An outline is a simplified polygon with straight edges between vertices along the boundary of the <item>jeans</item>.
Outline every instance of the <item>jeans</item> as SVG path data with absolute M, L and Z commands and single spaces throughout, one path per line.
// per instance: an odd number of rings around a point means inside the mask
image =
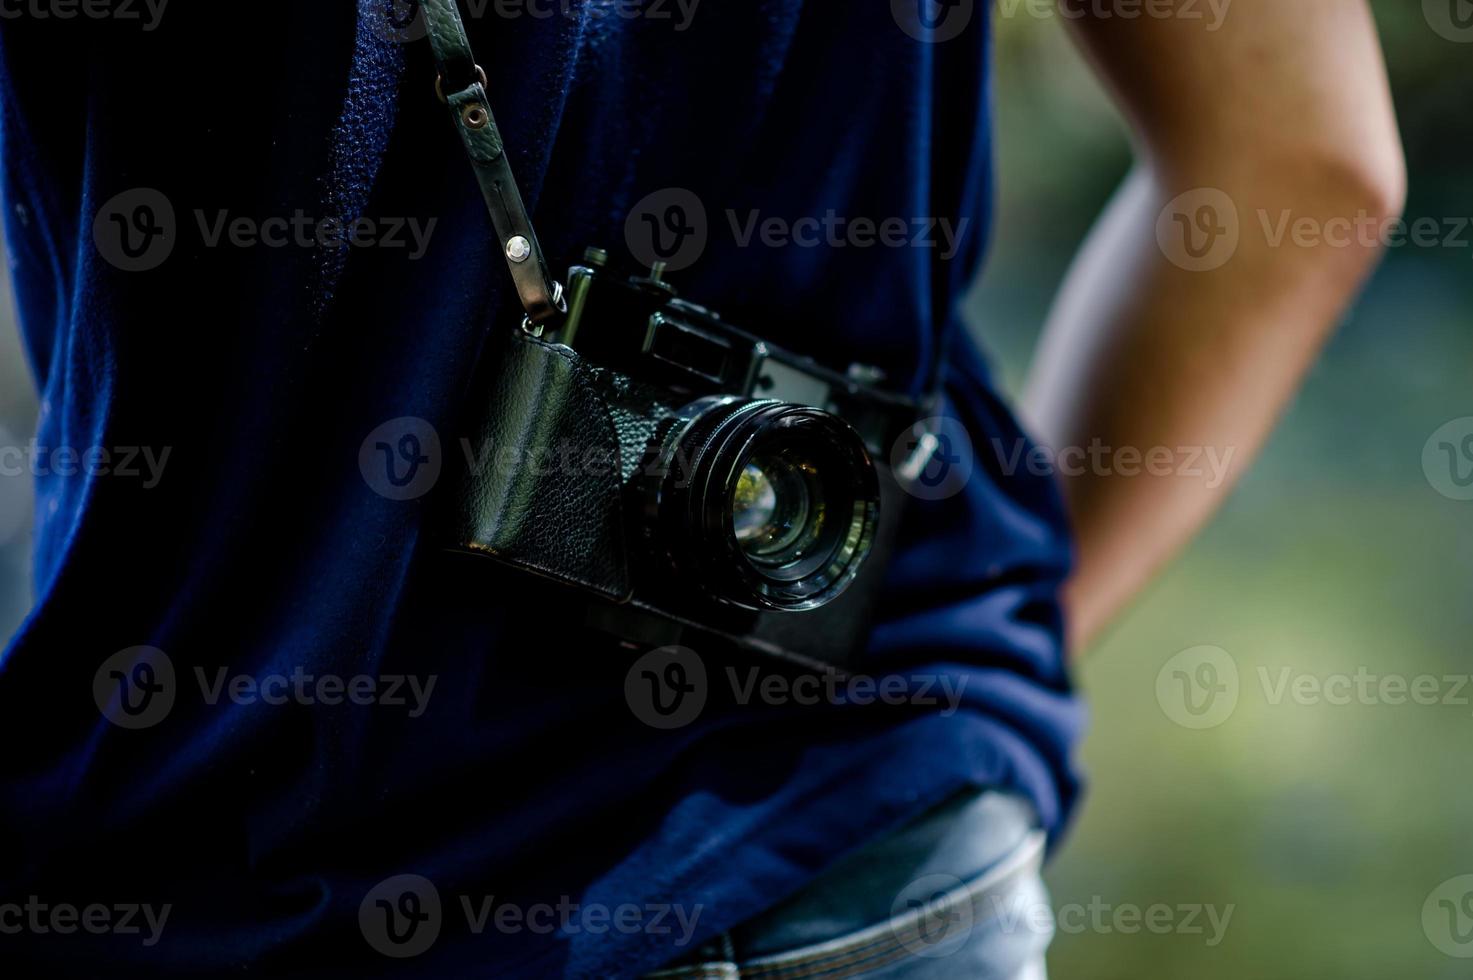
M 669 967 L 648 975 L 649 980 L 789 980 L 858 977 L 892 980 L 1045 980 L 1044 952 L 1055 930 L 1047 893 L 1040 875 L 1045 841 L 1030 804 L 1019 798 L 994 791 L 956 798 L 904 828 L 849 855 L 794 896 Z

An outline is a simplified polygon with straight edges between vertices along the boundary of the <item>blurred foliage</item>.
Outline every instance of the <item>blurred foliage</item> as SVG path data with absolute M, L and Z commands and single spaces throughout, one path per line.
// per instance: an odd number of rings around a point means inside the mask
M 30 604 L 29 576 L 28 571 L 33 494 L 31 479 L 28 474 L 8 475 L 0 472 L 0 650 L 23 619 Z M 8 277 L 0 283 L 0 447 L 22 446 L 34 430 L 36 409 L 34 384 L 23 355 L 14 322 Z
M 1473 414 L 1473 248 L 1399 249 L 1391 254 L 1316 370 L 1257 467 L 1210 530 L 1170 569 L 1079 671 L 1095 715 L 1084 757 L 1092 782 L 1080 820 L 1049 873 L 1056 906 L 1202 903 L 1236 907 L 1222 943 L 1209 947 L 1206 935 L 1090 930 L 1061 934 L 1050 961 L 1059 978 L 1465 978 L 1473 968 L 1438 951 L 1423 932 L 1422 903 L 1441 881 L 1473 871 L 1473 781 L 1467 777 L 1473 706 L 1269 702 L 1257 672 L 1307 674 L 1467 674 L 1472 670 L 1473 507 L 1435 494 L 1420 469 L 1422 446 L 1449 419 Z M 997 99 L 1000 208 L 988 273 L 973 299 L 973 316 L 1006 384 L 1016 387 L 1051 298 L 1079 240 L 1131 163 L 1126 132 L 1057 20 L 1019 16 L 999 23 Z M 1418 0 L 1376 2 L 1411 170 L 1408 218 L 1472 216 L 1473 45 L 1451 43 L 1430 30 Z M 1236 659 L 1243 687 L 1236 710 L 1221 727 L 1191 731 L 1172 723 L 1155 700 L 1156 675 L 1174 653 L 1203 643 L 1223 647 Z

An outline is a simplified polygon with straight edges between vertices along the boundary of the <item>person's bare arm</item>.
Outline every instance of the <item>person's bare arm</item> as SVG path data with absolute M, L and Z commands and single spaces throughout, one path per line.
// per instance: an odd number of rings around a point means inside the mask
M 1404 197 L 1405 170 L 1376 29 L 1364 0 L 1234 0 L 1216 33 L 1199 20 L 1080 16 L 1074 22 L 1079 42 L 1112 88 L 1136 135 L 1138 166 L 1105 213 L 1075 262 L 1049 319 L 1024 398 L 1025 413 L 1054 450 L 1076 447 L 1063 484 L 1078 537 L 1079 565 L 1066 594 L 1075 649 L 1088 643 L 1210 516 L 1252 459 L 1377 256 L 1365 230 L 1346 245 L 1343 223 L 1327 228 L 1339 246 L 1294 244 L 1294 221 L 1397 217 Z M 1131 476 L 1153 448 L 1187 449 L 1168 466 L 1159 449 L 1150 473 Z M 1225 262 L 1230 236 L 1212 253 L 1207 246 L 1236 221 L 1238 246 Z M 1230 198 L 1236 214 L 1214 193 L 1191 195 L 1162 215 L 1180 194 L 1213 188 Z M 1209 452 L 1228 465 L 1225 474 L 1214 473 Z

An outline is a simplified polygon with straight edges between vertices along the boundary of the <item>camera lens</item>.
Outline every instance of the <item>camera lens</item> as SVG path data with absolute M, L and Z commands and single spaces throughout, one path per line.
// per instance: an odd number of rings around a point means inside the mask
M 783 565 L 821 532 L 824 516 L 821 509 L 810 506 L 820 486 L 816 472 L 810 462 L 788 458 L 789 453 L 760 456 L 744 467 L 732 496 L 733 527 L 738 544 L 749 560 L 774 567 Z
M 683 413 L 694 420 L 673 440 L 659 508 L 665 540 L 679 570 L 721 601 L 757 610 L 804 610 L 823 605 L 841 593 L 855 577 L 869 551 L 878 514 L 878 485 L 872 461 L 856 433 L 841 419 L 816 409 L 773 401 L 707 399 Z

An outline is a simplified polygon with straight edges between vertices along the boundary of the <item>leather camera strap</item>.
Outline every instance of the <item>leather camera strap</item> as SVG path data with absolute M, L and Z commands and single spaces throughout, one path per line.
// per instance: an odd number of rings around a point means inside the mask
M 530 327 L 540 333 L 540 328 L 555 326 L 567 312 L 561 285 L 552 278 L 511 169 L 505 147 L 490 108 L 486 75 L 474 58 L 456 0 L 421 0 L 420 4 L 438 73 L 435 86 L 437 96 L 449 107 L 453 123 L 462 138 Z

